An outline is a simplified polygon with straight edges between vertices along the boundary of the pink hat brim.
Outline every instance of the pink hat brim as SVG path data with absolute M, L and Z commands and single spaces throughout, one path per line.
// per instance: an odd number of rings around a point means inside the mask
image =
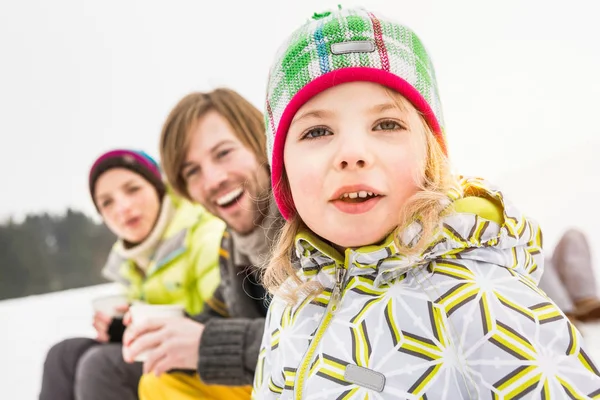
M 274 197 L 282 215 L 287 221 L 296 211 L 290 194 L 284 193 L 281 181 L 284 168 L 283 154 L 287 133 L 291 123 L 297 111 L 314 96 L 332 87 L 345 83 L 360 81 L 377 83 L 396 91 L 406 98 L 421 113 L 436 137 L 443 151 L 447 152 L 446 144 L 438 121 L 433 111 L 426 100 L 410 83 L 396 75 L 380 69 L 365 67 L 350 67 L 329 72 L 315 79 L 301 89 L 291 100 L 285 109 L 280 120 L 275 135 L 271 168 L 272 172 L 271 177 Z

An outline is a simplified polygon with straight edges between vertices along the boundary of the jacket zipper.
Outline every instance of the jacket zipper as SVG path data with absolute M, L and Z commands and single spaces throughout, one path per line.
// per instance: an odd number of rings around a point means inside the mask
M 335 272 L 336 276 L 336 282 L 329 300 L 327 308 L 313 339 L 308 348 L 297 372 L 296 379 L 294 386 L 296 400 L 301 400 L 303 395 L 303 386 L 306 379 L 307 371 L 314 356 L 316 349 L 326 330 L 338 309 L 339 303 L 342 297 L 342 293 L 344 286 L 344 280 L 347 270 L 342 266 L 336 264 L 336 268 Z

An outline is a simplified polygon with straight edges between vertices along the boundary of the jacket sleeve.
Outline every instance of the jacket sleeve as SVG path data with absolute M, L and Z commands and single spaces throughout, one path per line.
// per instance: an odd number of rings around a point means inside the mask
M 229 318 L 229 313 L 226 304 L 223 298 L 223 287 L 224 283 L 223 280 L 215 290 L 210 298 L 206 299 L 204 304 L 203 311 L 199 314 L 190 317 L 194 320 L 203 324 L 206 324 L 210 319 L 215 318 Z
M 212 297 L 220 282 L 219 261 L 219 254 L 221 238 L 223 234 L 224 226 L 223 222 L 210 214 L 206 213 L 201 216 L 201 220 L 191 236 L 190 245 L 192 248 L 192 261 L 195 267 L 191 270 L 194 275 L 192 279 L 194 295 L 188 296 L 190 301 L 196 303 L 188 305 L 187 309 L 201 311 L 203 307 Z
M 436 301 L 444 310 L 449 319 L 445 322 L 440 319 L 439 324 L 447 323 L 458 351 L 464 382 L 476 398 L 520 398 L 527 395 L 538 398 L 595 398 L 600 395 L 600 374 L 589 354 L 580 333 L 563 313 L 530 278 L 503 267 L 487 263 L 477 263 L 474 269 L 481 272 L 476 279 L 459 282 L 440 296 Z
M 211 318 L 206 322 L 199 349 L 198 373 L 203 381 L 208 384 L 216 384 L 232 386 L 248 385 L 252 384 L 265 323 L 265 318 L 248 319 L 242 318 Z
M 211 297 L 206 299 L 203 312 L 191 318 L 205 325 L 198 351 L 199 359 L 197 370 L 202 380 L 208 384 L 217 384 L 235 386 L 251 384 L 255 369 L 264 325 L 264 318 L 231 318 L 225 297 L 228 285 L 234 280 L 229 269 L 229 253 L 232 249 L 228 245 L 229 235 L 223 234 L 220 249 L 220 268 L 221 282 Z
M 279 398 L 284 389 L 285 383 L 284 378 L 282 374 L 277 374 L 273 376 L 272 372 L 275 359 L 278 355 L 279 346 L 272 344 L 273 337 L 272 333 L 277 328 L 270 323 L 275 320 L 273 314 L 277 314 L 276 307 L 274 307 L 275 299 L 269 308 L 265 321 L 265 327 L 263 333 L 258 355 L 253 382 L 253 390 L 252 399 L 275 399 Z
M 205 324 L 212 318 L 230 318 L 230 313 L 225 298 L 226 286 L 230 284 L 231 277 L 229 276 L 228 263 L 228 249 L 223 247 L 226 246 L 229 236 L 227 232 L 224 232 L 221 237 L 218 247 L 218 266 L 217 271 L 219 284 L 210 297 L 204 299 L 203 312 L 192 317 L 195 321 Z

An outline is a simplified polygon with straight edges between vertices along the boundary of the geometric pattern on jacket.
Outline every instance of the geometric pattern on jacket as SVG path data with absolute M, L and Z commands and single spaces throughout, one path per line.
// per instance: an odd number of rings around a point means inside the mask
M 303 280 L 318 280 L 325 289 L 318 296 L 302 299 L 292 306 L 276 295 L 271 303 L 255 377 L 254 398 L 311 399 L 569 399 L 600 398 L 600 374 L 585 350 L 581 335 L 552 301 L 536 286 L 543 269 L 542 236 L 538 225 L 506 201 L 500 191 L 481 179 L 460 177 L 459 186 L 448 195 L 449 203 L 470 196 L 486 197 L 503 209 L 504 224 L 500 225 L 473 213 L 449 213 L 431 245 L 420 255 L 408 257 L 398 253 L 391 235 L 381 245 L 347 250 L 343 256 L 313 235 L 303 232 L 296 237 L 296 252 L 300 260 L 299 275 Z M 403 238 L 406 244 L 419 232 L 413 225 L 405 231 Z M 335 302 L 336 281 L 341 287 L 341 300 Z

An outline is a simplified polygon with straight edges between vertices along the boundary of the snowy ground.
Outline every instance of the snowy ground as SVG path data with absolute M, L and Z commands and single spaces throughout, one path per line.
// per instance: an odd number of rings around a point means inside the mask
M 0 302 L 0 319 L 1 323 L 0 336 L 0 400 L 36 400 L 39 390 L 42 367 L 46 351 L 55 343 L 65 338 L 77 336 L 92 336 L 94 331 L 91 325 L 92 317 L 91 299 L 99 296 L 118 292 L 117 286 L 108 284 L 25 298 Z

